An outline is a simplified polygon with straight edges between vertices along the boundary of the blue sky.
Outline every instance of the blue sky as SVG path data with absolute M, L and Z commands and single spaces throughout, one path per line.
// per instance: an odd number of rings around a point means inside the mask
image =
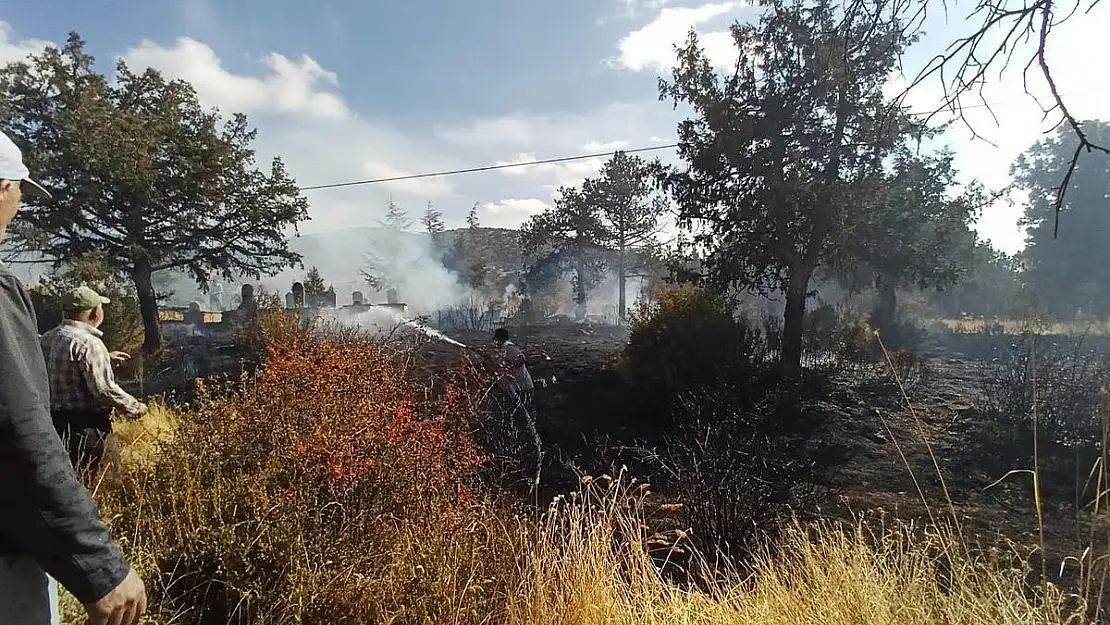
M 108 0 L 96 3 L 74 0 L 0 0 L 0 62 L 12 60 L 78 30 L 106 72 L 117 57 L 192 81 L 205 104 L 246 112 L 259 130 L 259 156 L 281 155 L 301 184 L 310 185 L 669 143 L 680 115 L 656 98 L 657 76 L 668 74 L 672 45 L 692 26 L 698 30 L 711 56 L 725 66 L 732 52 L 725 31 L 732 20 L 750 18 L 754 10 L 740 2 L 673 0 L 562 0 L 558 2 L 409 0 L 402 2 L 255 0 Z M 514 226 L 549 203 L 559 184 L 576 184 L 601 164 L 596 160 L 444 178 L 310 193 L 313 220 L 303 230 L 326 231 L 367 224 L 380 216 L 390 195 L 417 214 L 431 201 L 455 226 L 475 202 L 486 225 Z M 978 178 L 994 188 L 1008 183 L 1008 163 L 1050 125 L 1021 91 L 1019 73 L 1013 71 L 993 83 L 986 97 L 996 105 L 997 124 L 984 109 L 970 113 L 976 129 L 996 144 L 970 140 L 970 133 L 957 127 L 946 136 L 967 179 Z M 1110 89 L 1097 84 L 1094 59 L 1105 58 L 1104 36 L 1090 37 L 1110 26 L 1105 9 L 1098 7 L 1086 21 L 1058 32 L 1060 43 L 1054 58 L 1070 58 L 1056 78 L 1080 115 L 1110 117 Z M 906 71 L 911 74 L 969 27 L 959 22 L 959 5 L 948 24 L 935 15 L 928 25 L 930 35 L 909 54 Z M 1002 203 L 985 211 L 979 231 L 1009 252 L 1021 246 L 1021 237 L 1014 225 L 1018 210 Z M 930 83 L 910 93 L 909 103 L 922 111 L 935 106 L 940 88 Z

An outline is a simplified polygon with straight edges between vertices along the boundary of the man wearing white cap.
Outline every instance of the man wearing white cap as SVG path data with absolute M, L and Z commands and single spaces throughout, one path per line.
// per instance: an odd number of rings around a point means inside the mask
M 72 290 L 62 296 L 61 306 L 64 318 L 60 325 L 47 332 L 40 338 L 50 382 L 51 414 L 59 434 L 67 445 L 74 465 L 95 475 L 109 449 L 115 445 L 111 423 L 112 410 L 118 410 L 131 417 L 140 417 L 147 407 L 117 384 L 112 367 L 113 361 L 125 360 L 129 356 L 121 352 L 109 352 L 102 340 L 103 334 L 99 329 L 105 317 L 104 306 L 112 302 L 86 285 Z
M 5 268 L 0 267 L 0 477 L 0 624 L 55 625 L 60 622 L 57 600 L 57 581 L 67 588 L 87 609 L 90 625 L 135 625 L 146 609 L 145 587 L 111 537 L 87 491 L 82 486 L 50 417 L 50 390 L 43 353 L 39 343 L 35 313 L 23 284 Z M 49 198 L 49 194 L 30 178 L 19 149 L 6 134 L 0 132 L 0 239 L 18 212 L 22 194 Z

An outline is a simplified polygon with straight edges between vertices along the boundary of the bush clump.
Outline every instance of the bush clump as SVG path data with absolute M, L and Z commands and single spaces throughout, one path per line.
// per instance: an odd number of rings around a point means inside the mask
M 1044 488 L 1076 494 L 1075 489 L 1082 488 L 1104 442 L 1105 383 L 1110 377 L 1110 358 L 1106 350 L 1080 338 L 1028 336 L 995 342 L 990 356 L 980 360 L 980 408 L 987 425 L 981 429 L 983 454 L 995 461 L 993 468 L 1000 473 L 1013 469 L 1027 469 L 1033 466 L 1035 432 Z
M 657 405 L 670 407 L 672 400 L 694 390 L 724 386 L 740 387 L 755 374 L 764 359 L 765 349 L 760 332 L 745 319 L 735 316 L 726 298 L 702 288 L 685 285 L 659 293 L 654 304 L 639 304 L 630 313 L 630 337 L 623 356 L 624 369 L 639 397 Z
M 227 388 L 203 389 L 178 426 L 172 441 L 158 447 L 158 459 L 124 471 L 120 485 L 105 494 L 105 505 L 117 515 L 114 523 L 140 555 L 160 610 L 196 623 L 385 622 L 407 613 L 412 622 L 436 622 L 460 610 L 491 610 L 490 596 L 469 590 L 519 550 L 499 544 L 497 530 L 475 514 L 480 495 L 472 474 L 484 461 L 471 439 L 472 391 L 464 376 L 448 375 L 445 385 L 429 398 L 381 343 L 353 336 L 334 339 L 313 328 L 306 329 L 278 312 L 264 318 L 267 355 L 261 371 Z

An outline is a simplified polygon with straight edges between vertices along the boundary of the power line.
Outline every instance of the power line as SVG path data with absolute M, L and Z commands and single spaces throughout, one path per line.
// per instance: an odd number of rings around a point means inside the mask
M 610 151 L 538 160 L 498 164 L 454 170 L 395 176 L 390 177 L 302 187 L 300 191 L 306 191 L 354 186 L 446 176 L 545 164 L 552 164 L 614 155 L 617 151 Z M 676 148 L 679 144 L 668 144 L 624 150 L 620 150 L 626 153 L 637 153 L 667 149 Z
M 618 151 L 628 154 L 646 152 L 677 148 L 679 144 L 671 144 L 560 157 L 546 159 L 497 164 L 460 169 L 413 174 L 301 187 L 300 191 L 320 190 L 430 178 L 482 172 L 529 166 L 570 162 L 614 155 Z M 947 104 L 934 111 L 922 112 L 908 112 L 907 115 L 918 116 L 931 115 L 947 111 L 957 113 L 966 109 L 987 108 L 1008 103 L 1005 101 L 991 103 L 987 102 L 956 106 L 954 111 Z M 1060 96 L 1065 97 L 1084 94 L 1079 92 Z

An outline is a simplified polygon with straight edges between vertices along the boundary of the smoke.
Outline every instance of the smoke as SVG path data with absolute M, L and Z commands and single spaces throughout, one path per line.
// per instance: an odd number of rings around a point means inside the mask
M 261 280 L 259 286 L 270 292 L 277 292 L 283 299 L 294 281 L 303 281 L 308 268 L 316 267 L 327 285 L 335 288 L 338 306 L 351 305 L 354 292 L 363 292 L 363 301 L 368 304 L 386 304 L 389 289 L 396 289 L 398 302 L 408 305 L 409 317 L 433 314 L 437 311 L 460 305 L 476 297 L 476 293 L 461 281 L 457 274 L 444 265 L 448 244 L 439 245 L 427 234 L 404 231 L 396 232 L 385 228 L 367 227 L 336 232 L 305 235 L 291 241 L 290 248 L 302 255 L 305 269 L 287 270 L 275 277 Z M 368 284 L 363 272 L 368 272 L 381 279 L 380 290 Z
M 367 270 L 380 277 L 383 283 L 382 288 L 376 293 L 371 289 L 365 290 L 371 298 L 371 303 L 380 303 L 372 298 L 375 294 L 384 303 L 388 289 L 396 289 L 399 302 L 407 304 L 411 315 L 425 315 L 461 304 L 475 297 L 474 291 L 462 283 L 458 274 L 446 268 L 443 261 L 447 251 L 437 247 L 432 237 L 427 235 L 381 231 L 372 243 L 366 259 Z
M 587 315 L 598 315 L 615 320 L 619 312 L 619 299 L 620 295 L 619 274 L 616 270 L 611 269 L 606 271 L 598 285 L 588 294 L 587 309 Z M 637 275 L 626 275 L 625 288 L 624 287 L 626 310 L 631 311 L 636 302 L 644 297 L 646 289 L 650 287 L 650 282 L 648 278 Z
M 322 309 L 316 313 L 322 321 L 335 323 L 344 327 L 357 329 L 382 336 L 417 332 L 433 339 L 450 343 L 460 347 L 468 346 L 416 320 L 407 319 L 398 312 L 387 308 L 375 307 L 356 311 L 350 308 Z

